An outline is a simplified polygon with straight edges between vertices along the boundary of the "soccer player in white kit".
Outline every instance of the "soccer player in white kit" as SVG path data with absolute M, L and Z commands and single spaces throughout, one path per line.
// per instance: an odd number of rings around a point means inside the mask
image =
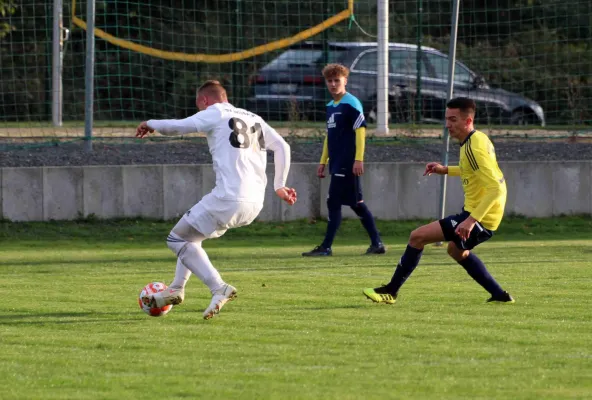
M 296 190 L 285 186 L 290 164 L 290 148 L 283 138 L 259 116 L 246 110 L 234 107 L 228 101 L 226 92 L 220 82 L 211 80 L 204 83 L 197 91 L 196 106 L 201 111 L 183 120 L 150 120 L 142 122 L 137 128 L 136 137 L 143 137 L 155 131 L 165 135 L 179 135 L 205 131 L 216 177 L 215 187 L 187 212 L 172 229 L 167 239 L 167 245 L 178 258 L 174 280 L 166 290 L 146 297 L 141 300 L 152 307 L 160 307 L 171 304 L 181 304 L 184 299 L 184 288 L 192 272 L 209 288 L 212 294 L 211 302 L 204 312 L 204 319 L 209 319 L 216 315 L 225 304 L 237 296 L 236 288 L 224 282 L 202 247 L 202 240 L 219 237 L 229 229 L 250 224 L 259 214 L 263 206 L 267 180 L 266 176 L 267 150 L 273 150 L 275 168 L 274 189 L 279 198 L 292 206 L 297 200 Z

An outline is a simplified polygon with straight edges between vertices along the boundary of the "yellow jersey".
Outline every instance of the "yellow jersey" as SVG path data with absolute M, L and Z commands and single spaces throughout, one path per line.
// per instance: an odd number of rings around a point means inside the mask
M 494 147 L 487 135 L 482 132 L 474 130 L 461 144 L 459 166 L 448 166 L 448 176 L 460 176 L 464 193 L 464 210 L 468 212 L 486 228 L 493 231 L 497 229 L 502 219 L 507 196 L 507 190 L 504 176 L 497 163 Z

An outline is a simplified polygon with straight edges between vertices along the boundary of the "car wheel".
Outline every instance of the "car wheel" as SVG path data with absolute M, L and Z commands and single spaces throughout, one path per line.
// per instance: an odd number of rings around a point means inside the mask
M 541 125 L 533 111 L 527 110 L 517 110 L 512 113 L 510 120 L 510 123 L 513 125 L 525 126 L 534 125 Z

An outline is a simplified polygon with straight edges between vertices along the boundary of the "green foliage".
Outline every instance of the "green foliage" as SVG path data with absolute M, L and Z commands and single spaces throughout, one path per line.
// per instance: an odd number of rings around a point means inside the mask
M 0 0 L 0 40 L 16 28 L 8 22 L 5 21 L 9 15 L 15 14 L 16 10 L 16 2 L 9 0 Z
M 49 73 L 51 60 L 48 56 L 51 47 L 51 28 L 46 25 L 47 18 L 51 18 L 51 2 L 44 3 L 18 2 L 10 0 L 0 0 L 0 92 L 3 96 L 0 106 L 0 120 L 42 120 L 47 119 L 47 111 L 50 107 L 51 95 L 47 88 L 50 83 Z
M 493 3 L 485 0 L 469 0 L 461 3 L 458 37 L 458 59 L 483 76 L 489 83 L 534 99 L 543 106 L 549 124 L 589 124 L 592 120 L 592 4 L 584 0 L 499 0 Z M 193 2 L 99 1 L 96 8 L 96 26 L 120 38 L 158 49 L 188 53 L 224 54 L 247 49 L 293 35 L 318 23 L 346 7 L 346 0 L 307 1 L 299 2 L 258 0 L 248 1 Z M 98 38 L 96 44 L 95 120 L 136 120 L 148 117 L 182 117 L 195 111 L 194 96 L 199 82 L 209 78 L 220 79 L 226 84 L 235 103 L 242 105 L 251 92 L 249 77 L 282 51 L 276 51 L 235 63 L 221 64 L 202 64 L 168 61 L 118 48 Z M 4 13 L 0 18 L 0 70 L 3 101 L 0 105 L 0 120 L 49 120 L 51 107 L 51 4 L 3 0 L 0 5 Z M 441 1 L 422 1 L 423 12 L 419 16 L 416 1 L 390 1 L 390 41 L 414 43 L 422 36 L 422 43 L 448 52 L 452 3 Z M 84 113 L 85 31 L 71 25 L 69 14 L 71 4 L 67 3 L 64 12 L 65 25 L 73 29 L 71 39 L 67 42 L 64 63 L 64 120 L 83 120 Z M 344 22 L 313 38 L 317 40 L 375 41 L 353 25 Z M 376 35 L 376 3 L 355 2 L 356 21 L 371 35 Z M 77 2 L 77 15 L 84 20 L 86 2 Z
M 544 27 L 538 30 L 533 30 L 516 35 L 511 35 L 506 42 L 495 46 L 489 41 L 477 42 L 470 46 L 460 42 L 457 48 L 457 58 L 464 61 L 472 69 L 480 72 L 487 82 L 503 88 L 510 88 L 532 99 L 537 99 L 543 103 L 548 123 L 557 123 L 582 124 L 592 121 L 592 49 L 587 43 L 581 42 L 562 44 L 558 32 Z M 448 48 L 447 38 L 427 38 L 426 44 L 447 52 Z

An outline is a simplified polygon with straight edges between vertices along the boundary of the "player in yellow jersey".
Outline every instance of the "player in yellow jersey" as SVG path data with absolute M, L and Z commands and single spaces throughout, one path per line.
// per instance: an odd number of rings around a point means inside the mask
M 407 247 L 397 267 L 391 280 L 387 285 L 376 288 L 368 288 L 363 290 L 364 295 L 376 303 L 394 304 L 400 288 L 418 265 L 425 245 L 444 241 L 448 242 L 448 254 L 463 267 L 472 278 L 491 294 L 488 302 L 514 303 L 514 299 L 500 286 L 487 270 L 482 261 L 470 250 L 479 244 L 491 238 L 502 220 L 507 194 L 505 179 L 497 163 L 494 148 L 486 134 L 476 130 L 473 125 L 476 107 L 475 102 L 468 98 L 459 97 L 448 101 L 445 115 L 447 128 L 451 137 L 460 141 L 460 161 L 458 166 L 443 166 L 437 163 L 428 163 L 424 175 L 443 174 L 461 177 L 464 194 L 464 206 L 462 212 L 428 224 L 418 228 L 411 233 Z

